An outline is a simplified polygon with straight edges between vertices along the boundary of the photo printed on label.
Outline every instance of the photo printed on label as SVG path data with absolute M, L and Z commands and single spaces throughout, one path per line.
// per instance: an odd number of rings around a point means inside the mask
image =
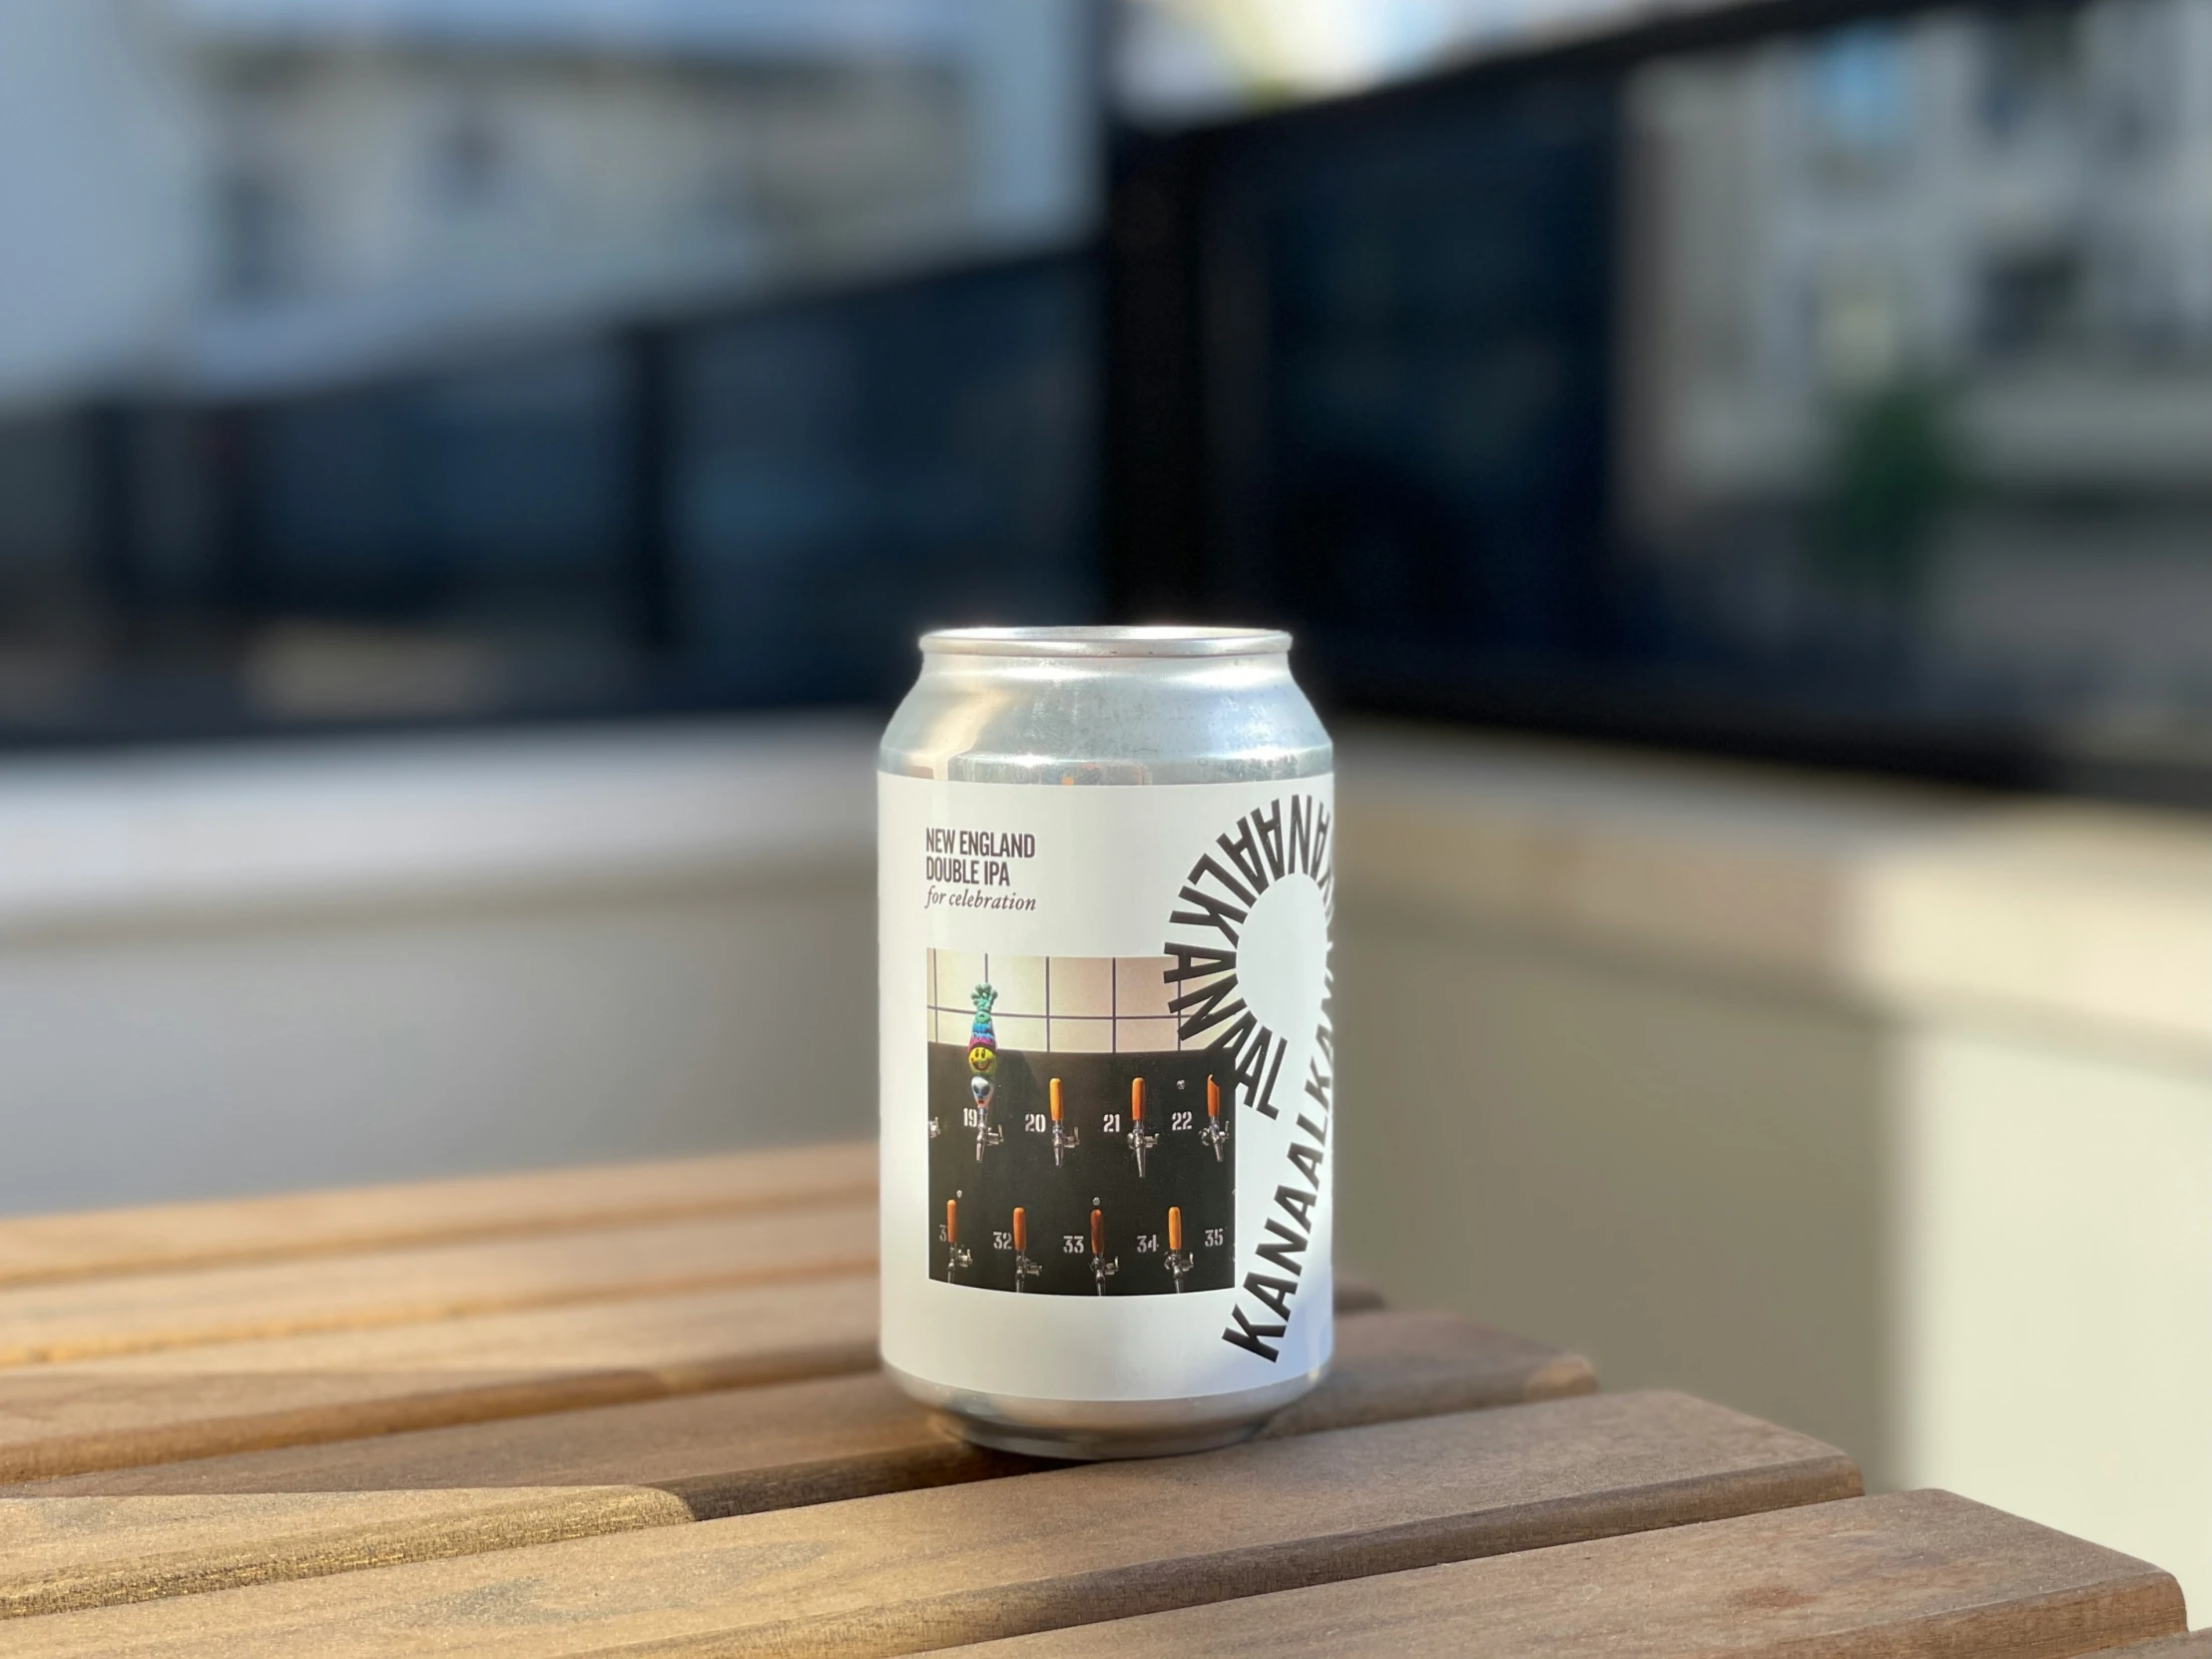
M 1227 1290 L 1234 1285 L 1236 1164 L 1232 1083 L 1222 1050 L 1183 1042 L 1171 1009 L 1173 957 L 1045 957 L 932 950 L 928 952 L 927 1122 L 931 1277 L 955 1285 L 1019 1295 L 1130 1297 Z

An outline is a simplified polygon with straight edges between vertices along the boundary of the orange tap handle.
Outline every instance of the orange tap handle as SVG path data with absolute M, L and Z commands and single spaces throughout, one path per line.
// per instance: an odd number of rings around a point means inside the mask
M 1182 1248 L 1182 1215 L 1179 1207 L 1171 1207 L 1168 1212 L 1167 1225 L 1169 1248 L 1171 1252 L 1180 1252 Z
M 957 1200 L 948 1198 L 945 1208 L 945 1221 L 946 1243 L 956 1245 L 957 1235 Z
M 1217 1079 L 1209 1075 L 1207 1082 L 1207 1111 L 1209 1118 L 1218 1121 L 1221 1113 L 1221 1093 L 1219 1084 Z
M 1101 1209 L 1093 1208 L 1090 1214 L 1090 1237 L 1093 1256 L 1103 1256 L 1103 1222 Z
M 1012 1236 L 1016 1254 L 1025 1254 L 1027 1242 L 1026 1213 L 1024 1207 L 1015 1207 L 1012 1212 Z
M 1063 1108 L 1062 1103 L 1062 1080 L 1055 1076 L 1049 1080 L 1049 1110 L 1051 1122 L 1057 1124 L 1062 1121 Z
M 1141 1125 L 1144 1121 L 1146 1092 L 1144 1079 L 1140 1076 L 1131 1079 L 1131 1115 L 1133 1123 Z

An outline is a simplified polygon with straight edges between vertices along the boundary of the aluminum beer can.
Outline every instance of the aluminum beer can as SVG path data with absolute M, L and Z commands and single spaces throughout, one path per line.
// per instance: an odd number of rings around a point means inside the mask
M 1073 1459 L 1164 1454 L 1233 1442 L 1319 1382 L 1333 1354 L 1332 1110 L 1333 744 L 1290 672 L 1288 635 L 1244 628 L 969 628 L 925 635 L 921 676 L 890 722 L 878 753 L 882 1359 L 895 1381 L 972 1441 Z

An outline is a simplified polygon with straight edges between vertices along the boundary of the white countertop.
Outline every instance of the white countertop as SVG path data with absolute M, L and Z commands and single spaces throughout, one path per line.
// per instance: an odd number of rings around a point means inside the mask
M 1395 904 L 1838 991 L 1886 1005 L 1946 1003 L 2009 1018 L 2079 1021 L 2125 1037 L 2212 1051 L 2212 817 L 2078 802 L 1992 796 L 1531 740 L 1366 726 L 1343 745 L 1341 871 L 1347 902 Z
M 873 731 L 863 720 L 819 717 L 547 732 L 502 732 L 16 759 L 0 767 L 0 936 L 79 925 L 310 905 L 320 908 L 668 875 L 744 864 L 772 868 L 872 856 Z
M 1343 732 L 1341 869 L 1348 903 L 1413 906 L 1437 916 L 1521 928 L 1891 1003 L 1948 1001 L 2011 1016 L 2085 1021 L 2122 1035 L 2212 1050 L 2212 819 L 2177 813 L 1905 786 L 1536 740 L 1360 723 Z M 16 759 L 0 767 L 0 938 L 83 926 L 432 901 L 535 889 L 854 863 L 873 856 L 872 724 L 844 715 Z

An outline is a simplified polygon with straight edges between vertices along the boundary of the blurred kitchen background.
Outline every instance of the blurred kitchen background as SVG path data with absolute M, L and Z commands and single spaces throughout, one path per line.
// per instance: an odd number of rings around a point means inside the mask
M 873 1127 L 871 739 L 931 623 L 1222 618 L 1283 621 L 1342 744 L 1343 1250 L 1391 1292 L 1587 1350 L 1612 1387 L 1679 1384 L 1830 1437 L 1886 1484 L 1942 1484 L 2170 1565 L 2212 1606 L 2212 0 L 0 0 L 0 1211 L 120 1204 L 865 1134 Z

